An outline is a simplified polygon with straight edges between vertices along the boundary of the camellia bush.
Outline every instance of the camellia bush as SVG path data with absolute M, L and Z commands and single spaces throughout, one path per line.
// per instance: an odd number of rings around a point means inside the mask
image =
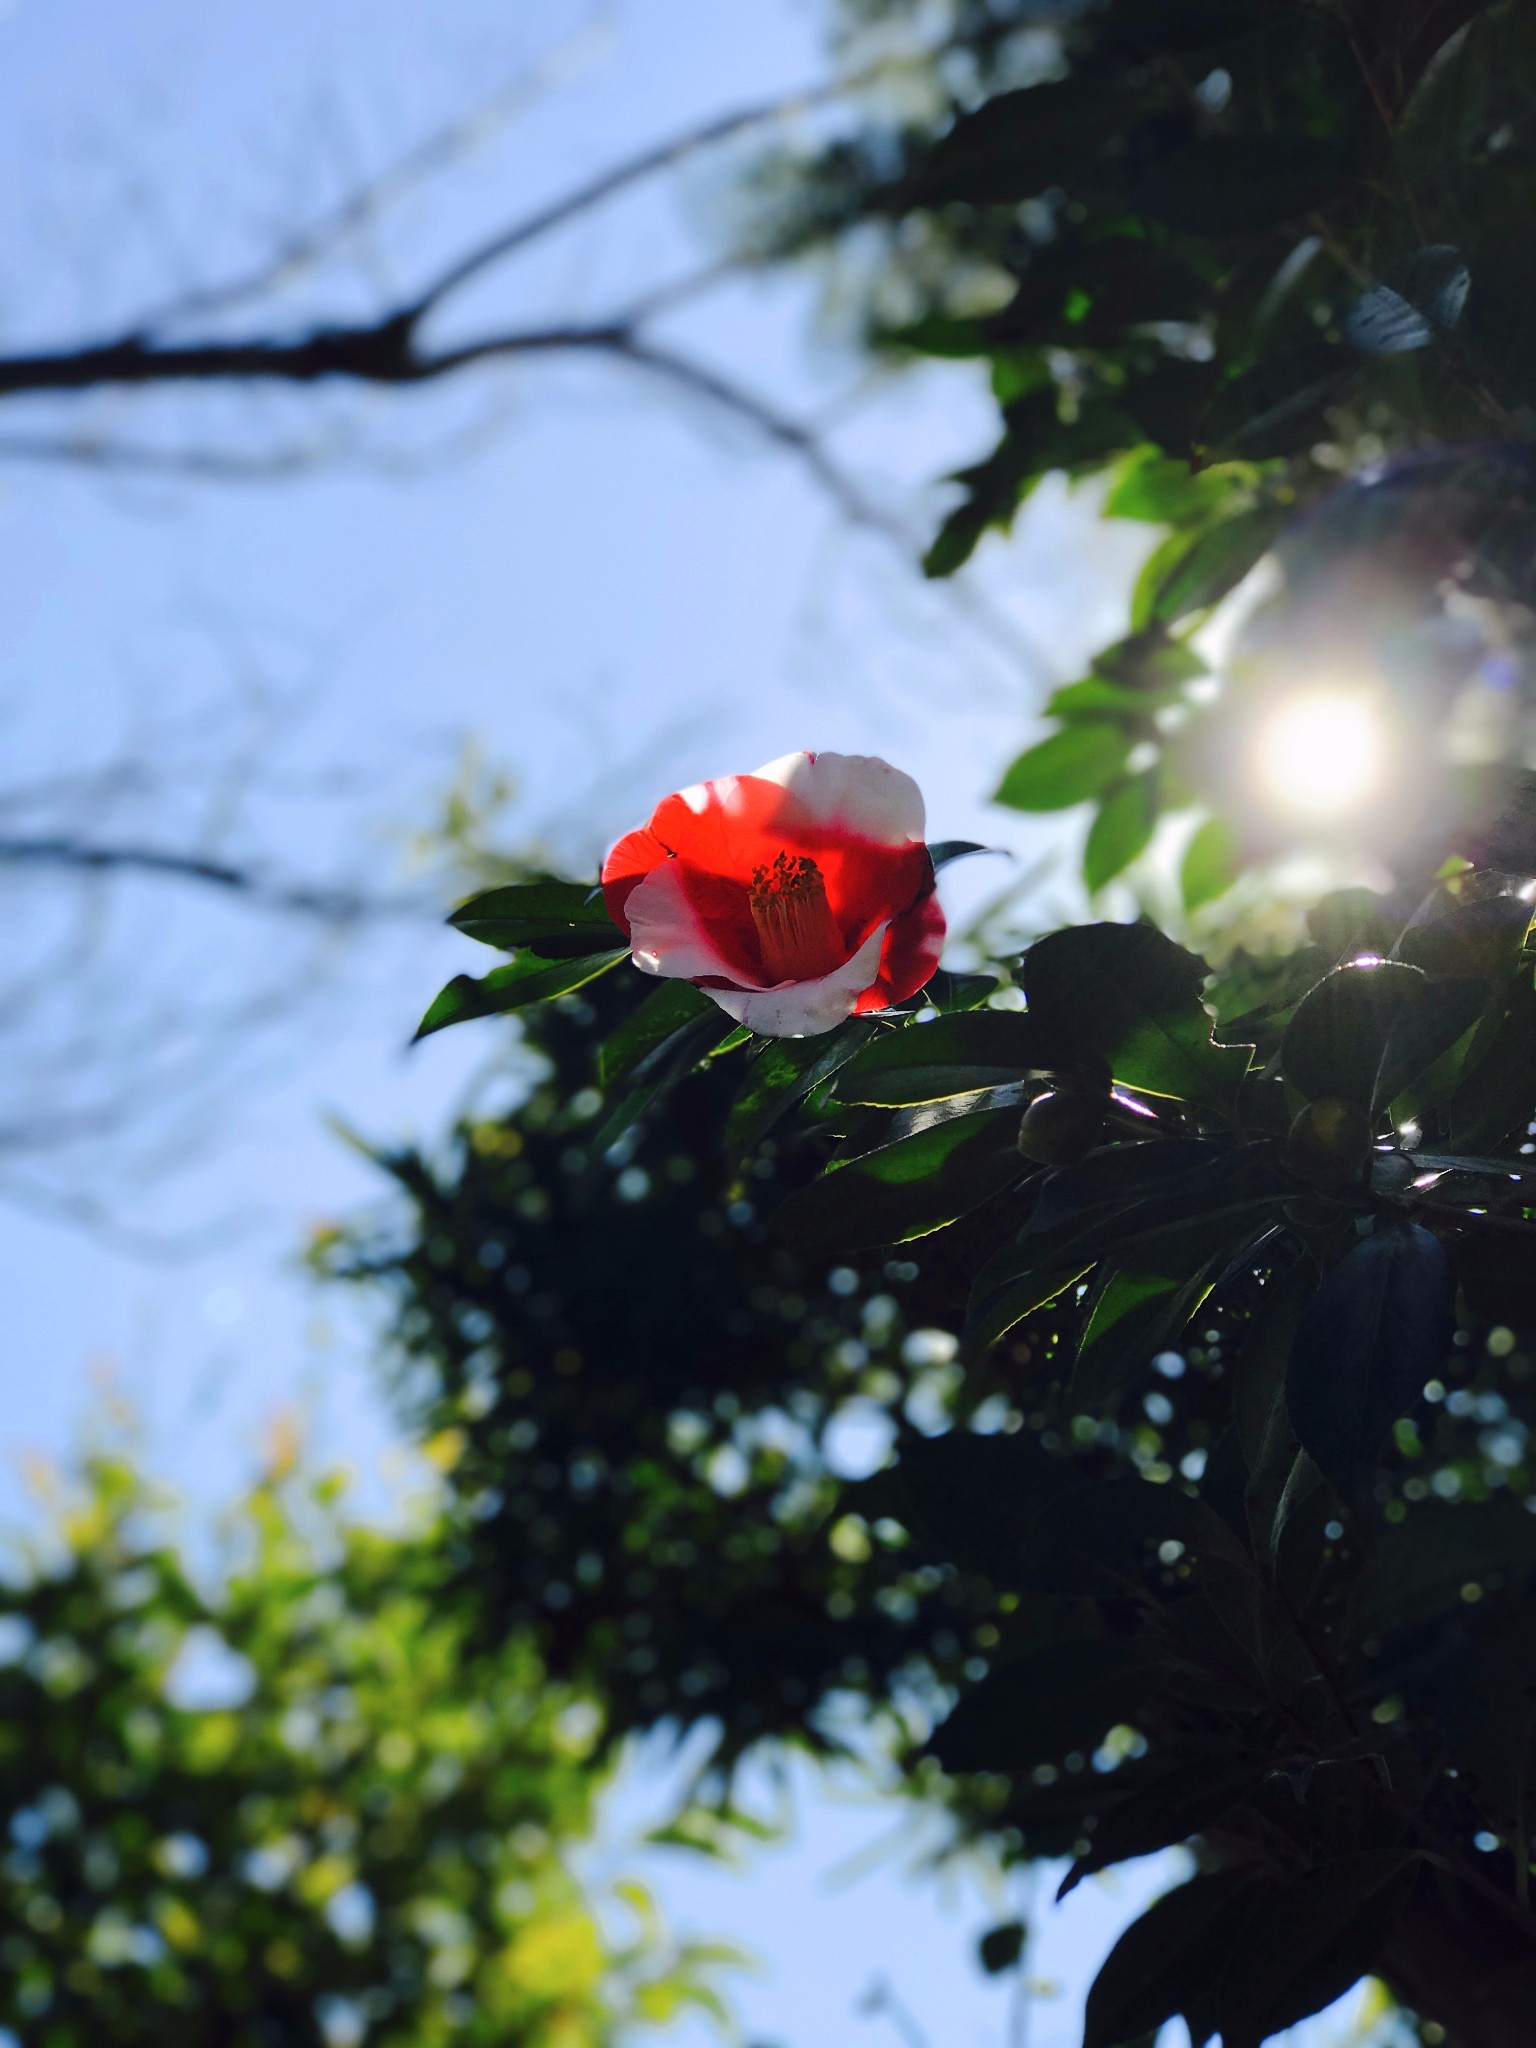
M 804 755 L 674 796 L 609 859 L 603 889 L 538 882 L 483 894 L 455 914 L 460 927 L 513 954 L 483 985 L 452 984 L 426 1023 L 644 967 L 657 984 L 605 1039 L 578 1174 L 631 1175 L 637 1129 L 667 1147 L 670 1107 L 701 1066 L 733 1076 L 716 1137 L 771 1095 L 781 1120 L 776 1159 L 807 1160 L 769 1219 L 770 1237 L 814 1270 L 910 1247 L 947 1300 L 960 1363 L 1002 1391 L 965 1429 L 912 1428 L 894 1464 L 813 1508 L 826 1629 L 852 1621 L 876 1555 L 939 1570 L 968 1640 L 954 1707 L 926 1743 L 927 1765 L 963 1782 L 975 1818 L 1016 1854 L 1072 1857 L 1067 1881 L 1179 1842 L 1194 1846 L 1197 1871 L 1129 1929 L 1107 1959 L 1088 2003 L 1088 2048 L 1143 2041 L 1180 2014 L 1198 2043 L 1259 2044 L 1376 1971 L 1444 2039 L 1515 2042 L 1536 1976 L 1528 1881 L 1536 1516 L 1526 1507 L 1531 1243 L 1528 1130 L 1536 1100 L 1530 886 L 1521 877 L 1458 863 L 1416 904 L 1353 889 L 1317 905 L 1306 945 L 1263 961 L 1236 955 L 1219 975 L 1148 923 L 1086 925 L 1046 935 L 994 975 L 911 988 L 930 969 L 939 927 L 916 787 L 883 763 Z M 688 1559 L 693 1580 L 737 1599 L 759 1527 L 791 1549 L 777 1504 L 707 1483 L 718 1546 Z M 839 1674 L 799 1671 L 768 1605 L 743 1617 L 807 1704 Z M 485 1315 L 482 1414 L 506 1417 L 519 1398 Z M 658 1575 L 639 1541 L 647 1582 L 612 1592 L 619 1631 L 642 1641 Z M 728 1315 L 714 1327 L 713 1384 L 743 1416 Z M 593 1276 L 606 1261 L 614 1316 L 633 1315 L 618 1247 L 592 1237 Z M 682 1304 L 696 1263 L 691 1243 L 653 1241 Z M 505 1218 L 505 1261 L 539 1256 L 512 1203 Z M 517 1504 L 476 1493 L 471 1510 L 491 1529 Z M 531 1266 L 516 1283 L 531 1323 L 544 1271 Z M 921 1639 L 918 1603 L 896 1608 L 872 1604 Z M 573 1586 L 550 1602 L 552 1635 L 579 1597 Z M 552 1398 L 524 1368 L 529 1420 Z M 590 1331 L 593 1309 L 580 1296 L 558 1312 Z M 755 1190 L 749 1141 L 736 1186 Z M 862 1559 L 839 1590 L 835 1559 Z
M 1536 1965 L 1530 1877 L 1536 1677 L 1536 1188 L 1532 648 L 1536 568 L 1529 285 L 1536 156 L 1536 14 L 1508 0 L 1121 0 L 1057 7 L 955 4 L 923 118 L 855 133 L 773 179 L 784 254 L 881 243 L 870 344 L 978 363 L 998 401 L 998 439 L 962 476 L 927 563 L 946 575 L 1007 527 L 1044 476 L 1097 477 L 1106 513 L 1157 529 L 1121 638 L 1044 704 L 1048 727 L 1003 773 L 996 800 L 1027 812 L 1087 810 L 1083 880 L 1115 913 L 945 972 L 936 880 L 971 848 L 929 840 L 916 787 L 884 763 L 803 754 L 668 796 L 591 881 L 528 878 L 463 904 L 453 922 L 508 962 L 443 990 L 422 1032 L 516 1011 L 539 1073 L 518 1110 L 464 1123 L 442 1150 L 385 1159 L 407 1203 L 322 1245 L 326 1265 L 392 1291 L 401 1398 L 423 1429 L 455 1431 L 455 1566 L 490 1636 L 525 1627 L 551 1666 L 609 1701 L 611 1733 L 669 1718 L 713 1724 L 725 1766 L 756 1740 L 884 1740 L 912 1788 L 1005 1858 L 1068 1860 L 1064 1883 L 1181 1844 L 1192 1868 L 1111 1949 L 1089 1997 L 1084 2048 L 1143 2048 L 1180 2018 L 1197 2047 L 1254 2048 L 1374 1974 L 1423 2042 L 1510 2048 L 1530 2040 Z M 876 31 L 913 9 L 861 0 L 845 13 Z M 983 1960 L 1014 1967 L 1022 1936 L 999 1928 Z

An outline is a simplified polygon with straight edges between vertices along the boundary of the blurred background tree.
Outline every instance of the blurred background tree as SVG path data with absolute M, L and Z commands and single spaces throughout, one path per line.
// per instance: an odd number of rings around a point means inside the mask
M 1 2020 L 24 2042 L 225 2044 L 240 2048 L 344 2048 L 368 2040 L 408 2043 L 526 2041 L 540 2048 L 588 2048 L 691 2007 L 726 2021 L 716 1981 L 732 1951 L 673 1941 L 643 1886 L 622 1879 L 597 1897 L 572 1865 L 589 1841 L 604 1775 L 593 1767 L 603 1712 L 589 1696 L 549 1682 L 525 1634 L 484 1657 L 469 1653 L 462 1621 L 442 1601 L 442 1552 L 431 1523 L 386 1536 L 342 1516 L 343 1480 L 305 1470 L 288 1445 L 193 1565 L 170 1534 L 170 1502 L 118 1448 L 49 1483 L 48 1524 L 13 1566 L 0 1599 L 0 1786 L 11 1842 L 0 1870 Z

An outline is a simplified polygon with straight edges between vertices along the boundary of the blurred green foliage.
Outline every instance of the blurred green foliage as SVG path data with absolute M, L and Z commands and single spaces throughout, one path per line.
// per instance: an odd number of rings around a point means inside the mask
M 672 1942 L 638 1885 L 598 1899 L 582 1888 L 571 1859 L 589 1840 L 606 1774 L 594 1768 L 601 1713 L 587 1697 L 550 1681 L 525 1636 L 472 1658 L 461 1618 L 443 1596 L 441 1551 L 433 1529 L 387 1535 L 344 1518 L 340 1483 L 279 1462 L 230 1515 L 221 1552 L 194 1570 L 166 1532 L 166 1503 L 122 1455 L 97 1455 L 53 1500 L 49 1524 L 0 1586 L 0 1794 L 9 1840 L 0 1864 L 0 2022 L 29 2048 L 353 2048 L 353 2044 L 529 2043 L 529 2048 L 591 2048 L 691 2007 L 725 2022 L 716 1980 L 729 1951 Z

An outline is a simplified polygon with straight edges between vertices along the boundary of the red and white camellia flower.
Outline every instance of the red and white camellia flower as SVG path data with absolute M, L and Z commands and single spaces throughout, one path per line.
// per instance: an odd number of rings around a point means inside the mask
M 619 841 L 603 866 L 602 883 L 609 913 L 629 937 L 633 962 L 648 974 L 690 980 L 736 1020 L 756 1033 L 787 1038 L 824 1033 L 854 1014 L 884 1009 L 918 992 L 937 967 L 946 922 L 935 896 L 921 791 L 911 777 L 877 758 L 799 751 L 756 770 L 699 784 L 664 798 L 645 826 Z

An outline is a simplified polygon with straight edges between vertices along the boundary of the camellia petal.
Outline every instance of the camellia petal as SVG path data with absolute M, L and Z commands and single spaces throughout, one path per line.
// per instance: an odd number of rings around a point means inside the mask
M 751 1030 L 764 1036 L 793 1037 L 816 1035 L 832 1030 L 858 1010 L 861 996 L 877 972 L 887 928 L 881 926 L 849 962 L 818 980 L 786 984 L 762 991 L 726 989 L 705 986 L 705 991 L 724 1011 Z
M 933 974 L 944 932 L 924 830 L 923 797 L 911 778 L 874 757 L 800 753 L 783 757 L 757 772 L 699 783 L 662 800 L 646 826 L 621 838 L 608 857 L 602 879 L 609 912 L 627 933 L 635 962 L 646 972 L 694 981 L 736 1016 L 743 1008 L 734 998 L 774 995 L 781 1000 L 749 1003 L 739 1020 L 768 1035 L 803 1035 L 832 1028 L 843 1017 L 905 1000 Z
M 848 833 L 885 845 L 900 846 L 925 840 L 925 807 L 920 788 L 913 778 L 878 757 L 799 752 L 784 756 L 754 771 L 754 778 L 778 783 L 806 816 L 815 820 L 818 828 Z

